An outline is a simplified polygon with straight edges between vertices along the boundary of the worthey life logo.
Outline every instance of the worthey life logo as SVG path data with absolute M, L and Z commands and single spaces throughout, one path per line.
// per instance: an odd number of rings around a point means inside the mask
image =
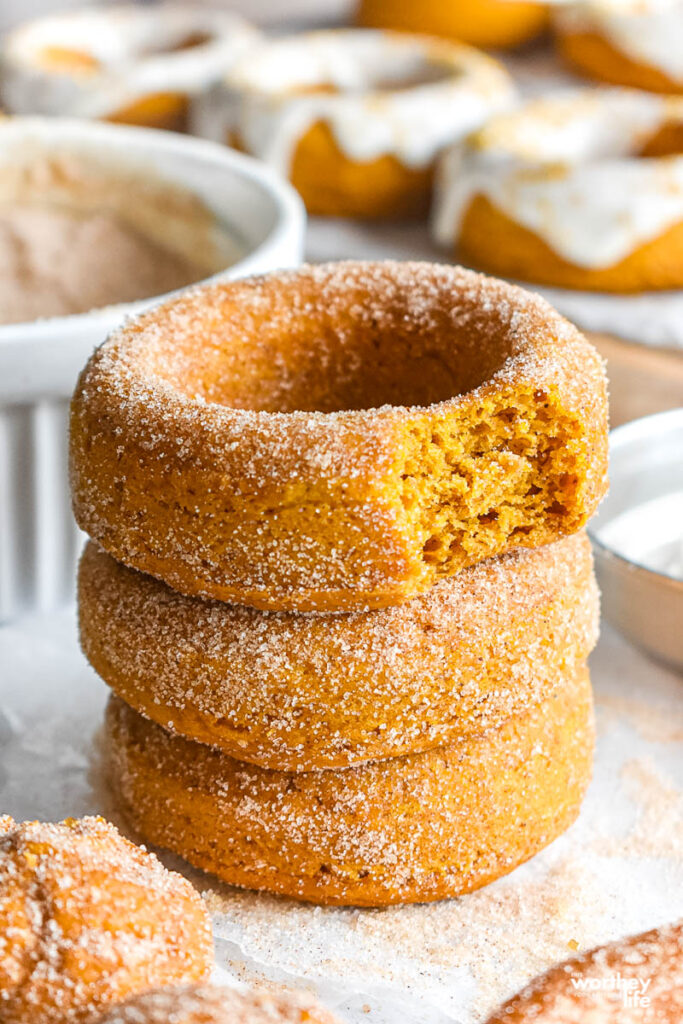
M 623 1007 L 632 1008 L 648 1008 L 651 1001 L 648 991 L 652 978 L 623 977 L 618 971 L 617 973 L 600 977 L 574 977 L 570 979 L 574 990 L 586 993 L 613 993 L 620 996 Z

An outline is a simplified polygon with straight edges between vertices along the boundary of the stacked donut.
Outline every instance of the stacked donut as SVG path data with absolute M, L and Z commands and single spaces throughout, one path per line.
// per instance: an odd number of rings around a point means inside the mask
M 575 818 L 589 778 L 592 754 L 592 703 L 586 660 L 597 635 L 597 597 L 589 545 L 581 529 L 606 488 L 606 395 L 602 364 L 587 341 L 540 298 L 459 268 L 407 263 L 340 263 L 195 289 L 125 325 L 94 354 L 80 378 L 72 408 L 71 471 L 76 517 L 91 537 L 80 568 L 80 626 L 84 653 L 113 691 L 106 722 L 108 773 L 125 812 L 140 834 L 231 883 L 321 903 L 376 905 L 443 898 L 472 890 L 513 869 L 559 835 Z

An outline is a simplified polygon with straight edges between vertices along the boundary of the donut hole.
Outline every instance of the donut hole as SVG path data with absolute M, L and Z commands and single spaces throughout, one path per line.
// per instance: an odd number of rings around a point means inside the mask
M 464 72 L 454 59 L 454 50 L 437 41 L 353 29 L 344 31 L 315 32 L 271 42 L 252 52 L 239 68 L 235 77 L 240 87 L 263 96 L 302 96 L 324 94 L 351 94 L 390 93 L 438 85 Z
M 472 391 L 503 368 L 519 344 L 504 316 L 489 310 L 485 316 L 444 292 L 432 294 L 426 279 L 409 291 L 389 290 L 390 275 L 380 270 L 378 279 L 349 291 L 341 282 L 328 290 L 315 283 L 315 274 L 308 279 L 273 280 L 216 293 L 218 304 L 199 323 L 189 309 L 187 317 L 178 311 L 146 352 L 149 370 L 189 398 L 237 409 L 278 413 L 309 412 L 329 413 L 376 409 L 382 407 L 426 407 Z M 491 443 L 491 424 L 482 421 L 473 428 L 483 444 Z M 503 418 L 516 416 L 516 409 L 501 410 Z M 444 438 L 434 436 L 433 443 L 438 445 Z

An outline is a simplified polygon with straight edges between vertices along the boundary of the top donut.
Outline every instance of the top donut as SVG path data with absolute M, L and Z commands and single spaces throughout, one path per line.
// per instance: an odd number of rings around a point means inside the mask
M 119 561 L 158 577 L 182 593 L 271 609 L 339 611 L 399 604 L 467 566 L 517 547 L 535 547 L 579 530 L 606 490 L 607 402 L 603 365 L 588 341 L 546 303 L 520 289 L 456 267 L 430 264 L 350 262 L 318 266 L 192 290 L 124 325 L 93 355 L 81 376 L 71 408 L 71 477 L 78 524 Z

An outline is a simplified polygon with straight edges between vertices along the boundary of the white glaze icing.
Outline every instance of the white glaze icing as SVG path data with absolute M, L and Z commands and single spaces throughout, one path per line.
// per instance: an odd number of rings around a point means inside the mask
M 608 39 L 613 47 L 637 63 L 658 69 L 675 81 L 683 83 L 683 0 L 581 0 L 557 8 L 556 23 L 560 32 L 585 32 L 594 33 Z
M 644 159 L 637 156 L 645 142 L 665 123 L 683 118 L 683 100 L 626 90 L 608 89 L 561 92 L 547 99 L 533 101 L 513 112 L 494 119 L 472 138 L 452 148 L 441 161 L 433 226 L 436 242 L 452 250 L 463 217 L 475 195 L 483 195 L 508 216 L 541 237 L 559 255 L 574 265 L 595 269 L 611 266 L 683 219 L 683 156 Z
M 214 9 L 189 7 L 174 2 L 150 8 L 126 4 L 110 8 L 77 10 L 34 20 L 9 33 L 3 42 L 0 63 L 0 93 L 3 105 L 12 113 L 100 117 L 111 115 L 138 99 L 151 94 L 170 91 L 193 96 L 210 87 L 224 74 L 233 61 L 259 38 L 259 34 L 236 15 Z M 52 66 L 44 57 L 46 48 L 58 48 L 92 57 L 96 63 L 91 71 L 72 72 Z M 185 49 L 173 49 L 193 34 L 208 35 L 208 40 Z
M 470 48 L 403 34 L 363 30 L 341 30 L 305 34 L 268 43 L 250 52 L 247 58 L 239 60 L 227 77 L 219 95 L 207 101 L 205 124 L 213 121 L 213 130 L 224 136 L 229 129 L 236 129 L 245 148 L 287 175 L 296 145 L 312 125 L 321 120 L 329 126 L 341 150 L 354 161 L 365 162 L 390 153 L 411 169 L 427 167 L 444 147 L 482 124 L 489 115 L 510 105 L 514 92 L 510 77 L 495 60 Z M 309 91 L 321 86 L 335 91 L 321 92 Z

